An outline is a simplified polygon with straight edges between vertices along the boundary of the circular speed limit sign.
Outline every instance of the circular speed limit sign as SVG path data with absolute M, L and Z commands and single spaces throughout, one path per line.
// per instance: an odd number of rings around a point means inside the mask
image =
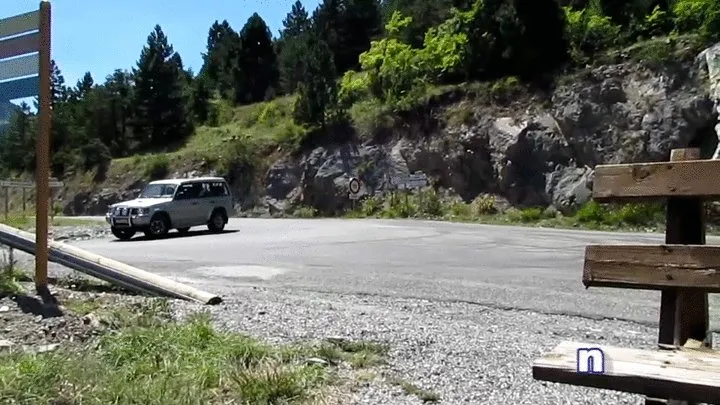
M 353 194 L 355 194 L 359 193 L 361 185 L 359 180 L 356 178 L 351 178 L 348 185 L 349 189 L 349 191 Z

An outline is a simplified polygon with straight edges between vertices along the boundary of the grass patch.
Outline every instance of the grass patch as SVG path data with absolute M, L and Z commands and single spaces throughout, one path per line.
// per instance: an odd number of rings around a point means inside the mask
M 434 392 L 426 390 L 406 380 L 402 379 L 398 377 L 391 377 L 387 379 L 388 383 L 400 387 L 404 391 L 406 395 L 410 395 L 415 396 L 425 403 L 435 403 L 440 401 L 441 399 L 440 395 Z
M 360 202 L 357 209 L 348 213 L 346 217 L 359 218 L 411 218 L 483 223 L 490 224 L 535 226 L 565 228 L 581 228 L 597 230 L 663 230 L 665 220 L 663 204 L 626 204 L 622 205 L 600 204 L 592 200 L 579 208 L 574 214 L 565 216 L 550 208 L 532 207 L 520 209 L 512 208 L 501 210 L 493 195 L 481 195 L 469 203 L 456 198 L 441 197 L 437 192 L 427 189 L 419 192 L 367 197 Z
M 387 351 L 383 345 L 366 342 L 330 341 L 317 344 L 271 345 L 247 336 L 214 329 L 207 314 L 197 314 L 182 322 L 169 320 L 169 308 L 166 300 L 153 300 L 146 304 L 108 310 L 96 300 L 68 301 L 66 307 L 77 314 L 94 313 L 113 330 L 87 346 L 64 346 L 53 352 L 35 354 L 15 352 L 4 354 L 0 366 L 0 403 L 109 404 L 188 405 L 240 403 L 245 404 L 294 404 L 313 403 L 323 398 L 325 388 L 336 381 L 332 365 L 343 361 L 355 362 L 354 366 L 366 366 L 370 364 L 361 359 L 384 355 Z
M 22 230 L 35 229 L 35 216 L 15 215 L 10 215 L 7 219 L 3 217 L 0 219 L 0 223 Z M 51 226 L 88 226 L 102 224 L 102 222 L 95 220 L 70 217 L 57 216 L 52 219 Z
M 155 180 L 168 177 L 176 170 L 183 170 L 185 165 L 202 163 L 204 167 L 215 170 L 219 175 L 227 175 L 233 166 L 239 163 L 251 168 L 259 165 L 268 158 L 268 152 L 279 148 L 284 151 L 296 151 L 307 136 L 307 130 L 293 122 L 292 115 L 294 96 L 279 97 L 271 101 L 234 107 L 225 100 L 212 100 L 212 112 L 209 124 L 196 128 L 195 132 L 182 144 L 161 152 L 114 159 L 110 166 L 108 178 L 126 178 L 128 173 L 147 180 Z

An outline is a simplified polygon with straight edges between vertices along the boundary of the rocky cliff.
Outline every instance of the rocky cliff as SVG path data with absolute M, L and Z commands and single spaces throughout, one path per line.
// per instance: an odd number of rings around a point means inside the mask
M 349 207 L 347 185 L 351 176 L 362 179 L 370 193 L 385 190 L 389 176 L 418 171 L 426 173 L 435 187 L 446 189 L 469 201 L 482 192 L 498 195 L 517 207 L 554 205 L 561 212 L 568 212 L 589 199 L 593 168 L 597 164 L 668 160 L 671 148 L 701 146 L 706 157 L 711 157 L 717 145 L 716 127 L 720 102 L 720 46 L 716 46 L 693 58 L 655 66 L 627 61 L 590 68 L 561 80 L 549 91 L 506 90 L 501 96 L 461 88 L 433 98 L 417 109 L 400 115 L 391 127 L 377 133 L 371 140 L 353 141 L 319 147 L 274 161 L 264 176 L 262 189 L 242 196 L 244 206 L 282 211 L 295 204 L 312 206 L 327 214 L 337 213 Z M 66 213 L 96 213 L 115 200 L 127 197 L 142 184 L 134 183 L 130 190 L 117 190 L 77 195 L 66 207 Z

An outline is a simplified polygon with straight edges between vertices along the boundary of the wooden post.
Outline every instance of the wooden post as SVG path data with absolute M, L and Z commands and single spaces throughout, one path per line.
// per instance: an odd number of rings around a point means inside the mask
M 40 1 L 40 25 L 39 30 L 40 42 L 39 53 L 40 57 L 39 66 L 39 114 L 40 130 L 36 142 L 36 244 L 35 267 L 35 281 L 36 289 L 39 295 L 46 295 L 48 291 L 47 286 L 48 246 L 48 219 L 50 148 L 51 116 L 51 106 L 52 100 L 50 76 L 51 64 L 51 5 L 49 1 Z
M 681 289 L 668 289 L 662 291 L 659 330 L 659 344 L 683 346 L 689 338 L 709 343 L 708 298 L 707 293 L 690 291 Z M 705 244 L 705 233 L 704 204 L 702 199 L 691 197 L 674 197 L 667 200 L 665 244 L 677 244 L 700 245 Z M 700 149 L 696 148 L 672 150 L 670 161 L 700 160 Z M 684 401 L 672 400 L 663 401 L 647 398 L 645 405 L 664 403 L 676 405 L 682 404 L 692 405 Z
M 22 189 L 22 201 L 23 217 L 25 217 L 26 213 L 26 189 L 24 186 Z

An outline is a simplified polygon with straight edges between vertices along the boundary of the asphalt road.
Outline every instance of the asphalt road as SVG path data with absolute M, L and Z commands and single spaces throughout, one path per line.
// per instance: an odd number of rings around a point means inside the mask
M 531 310 L 539 313 L 576 315 L 589 318 L 616 318 L 652 325 L 657 325 L 660 292 L 598 288 L 585 289 L 581 282 L 584 248 L 587 244 L 606 243 L 662 243 L 663 235 L 594 232 L 419 221 L 319 219 L 309 220 L 282 219 L 231 219 L 225 234 L 209 235 L 202 228 L 181 237 L 176 232 L 161 240 L 146 240 L 142 237 L 126 242 L 109 239 L 99 239 L 72 243 L 93 252 L 224 295 L 233 295 L 233 286 L 259 285 L 288 287 L 307 290 L 474 303 L 493 307 Z M 718 238 L 709 238 L 708 243 L 717 244 Z M 720 301 L 712 296 L 711 307 Z M 716 329 L 720 322 L 713 322 Z

